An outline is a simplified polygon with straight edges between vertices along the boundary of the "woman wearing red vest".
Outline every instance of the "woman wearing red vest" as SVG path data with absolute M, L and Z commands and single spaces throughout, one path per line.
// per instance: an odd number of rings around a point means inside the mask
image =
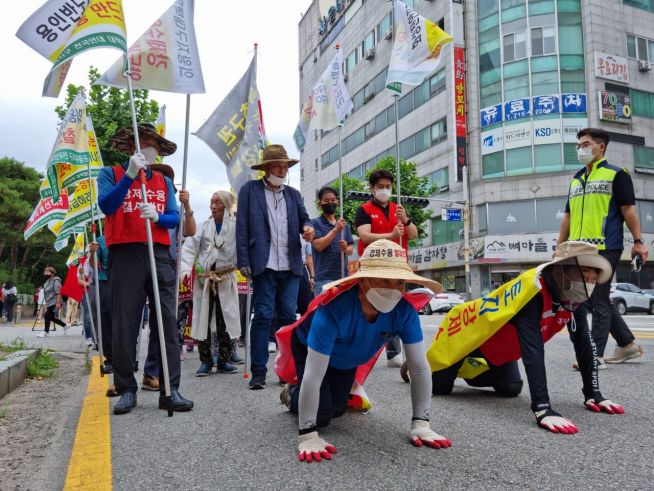
M 470 379 L 464 378 L 469 385 L 476 387 L 493 387 L 498 394 L 509 397 L 519 395 L 522 385 L 516 360 L 522 358 L 526 373 L 532 401 L 531 407 L 538 425 L 554 433 L 572 434 L 578 432 L 577 426 L 552 409 L 548 393 L 544 355 L 544 343 L 551 339 L 566 323 L 580 368 L 583 384 L 584 404 L 588 410 L 613 414 L 624 414 L 623 408 L 602 396 L 598 384 L 596 347 L 588 329 L 575 324 L 572 314 L 576 308 L 588 299 L 596 285 L 610 281 L 612 274 L 611 264 L 603 257 L 598 255 L 596 246 L 578 241 L 571 241 L 560 244 L 557 248 L 554 260 L 542 266 L 540 275 L 541 289 L 511 320 L 492 337 L 465 358 L 451 366 L 432 374 L 432 390 L 435 395 L 447 395 L 451 393 L 457 374 L 470 357 L 488 365 L 488 370 Z
M 369 177 L 370 188 L 373 198 L 359 207 L 356 212 L 355 221 L 355 227 L 359 237 L 358 246 L 358 253 L 361 257 L 366 246 L 377 240 L 386 239 L 399 244 L 402 237 L 401 246 L 408 252 L 408 240 L 414 239 L 418 237 L 417 227 L 407 215 L 403 206 L 390 201 L 394 176 L 384 169 L 372 171 Z M 386 346 L 387 363 L 389 367 L 401 367 L 404 361 L 401 352 L 401 343 L 399 337 L 394 337 Z
M 138 388 L 133 372 L 135 352 L 134 347 L 147 295 L 151 305 L 155 305 L 146 233 L 146 219 L 150 220 L 156 265 L 172 397 L 168 402 L 161 391 L 159 409 L 187 411 L 193 408 L 193 402 L 182 397 L 179 392 L 180 374 L 179 342 L 176 318 L 175 294 L 177 287 L 175 264 L 169 250 L 170 242 L 169 229 L 174 229 L 180 221 L 172 183 L 169 178 L 149 168 L 159 155 L 166 156 L 175 152 L 176 144 L 160 136 L 152 123 L 140 123 L 138 127 L 141 153 L 134 153 L 133 129 L 129 127 L 119 130 L 111 140 L 112 147 L 122 153 L 133 154 L 126 164 L 103 168 L 98 176 L 99 206 L 105 215 L 105 237 L 110 256 L 109 272 L 112 304 L 113 363 L 115 387 L 121 398 L 114 407 L 114 414 L 129 413 L 136 405 L 136 392 Z M 140 171 L 145 171 L 146 181 L 147 204 L 143 204 L 140 182 L 137 177 Z

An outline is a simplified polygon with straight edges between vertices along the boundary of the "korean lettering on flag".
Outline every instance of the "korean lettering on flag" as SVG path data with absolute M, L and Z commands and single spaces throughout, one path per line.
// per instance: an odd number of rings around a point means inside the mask
M 57 238 L 58 240 L 70 234 L 76 226 L 83 225 L 95 219 L 100 219 L 104 217 L 97 206 L 92 206 L 91 203 L 97 203 L 97 184 L 96 179 L 91 179 L 92 187 L 89 184 L 89 179 L 78 182 L 73 194 L 70 199 L 68 209 L 63 219 L 63 224 Z M 92 216 L 92 208 L 96 215 Z
M 83 257 L 85 253 L 85 233 L 77 233 L 75 238 L 75 242 L 70 254 L 66 262 L 66 266 L 70 266 L 71 264 L 76 265 L 79 263 L 79 259 Z
M 261 141 L 266 141 L 265 135 L 260 133 L 263 131 L 259 94 L 256 84 L 256 50 L 250 67 L 201 127 L 194 134 L 207 144 L 218 156 L 227 167 L 227 175 L 232 187 L 237 194 L 242 185 L 249 180 L 257 177 L 251 167 L 258 164 L 260 159 Z
M 322 75 L 303 104 L 300 118 L 293 137 L 298 150 L 302 150 L 306 143 L 307 136 L 311 130 L 330 130 L 334 128 L 344 119 L 346 114 L 354 107 L 344 82 L 342 70 L 343 58 L 342 51 L 338 50 L 336 55 Z
M 205 92 L 203 77 L 194 26 L 194 0 L 175 0 L 171 7 L 152 24 L 149 28 L 128 50 L 128 58 L 133 87 L 149 89 L 188 94 Z M 95 83 L 125 89 L 127 85 L 123 61 L 120 57 Z
M 58 201 L 54 202 L 51 197 L 45 199 L 41 199 L 28 220 L 24 233 L 24 239 L 26 240 L 32 235 L 42 228 L 51 223 L 59 220 L 63 220 L 69 207 L 68 193 L 64 190 L 59 197 Z
M 50 0 L 27 19 L 19 29 L 17 36 L 41 55 L 49 59 L 54 64 L 44 83 L 43 96 L 58 97 L 73 58 L 77 55 L 90 49 L 102 47 L 111 47 L 126 52 L 126 32 L 122 4 L 122 0 L 90 0 L 86 1 L 70 0 Z
M 390 63 L 388 68 L 387 85 L 393 82 L 399 82 L 411 85 L 419 85 L 424 79 L 428 75 L 436 69 L 440 61 L 440 53 L 444 45 L 453 41 L 453 37 L 400 1 L 396 0 L 394 4 L 394 40 Z

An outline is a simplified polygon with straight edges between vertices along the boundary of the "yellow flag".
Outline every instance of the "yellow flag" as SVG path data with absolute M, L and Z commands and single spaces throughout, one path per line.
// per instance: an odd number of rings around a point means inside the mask
M 73 265 L 77 265 L 80 258 L 84 256 L 85 250 L 85 240 L 84 233 L 78 233 L 75 239 L 75 243 L 71 252 L 66 262 L 67 266 Z

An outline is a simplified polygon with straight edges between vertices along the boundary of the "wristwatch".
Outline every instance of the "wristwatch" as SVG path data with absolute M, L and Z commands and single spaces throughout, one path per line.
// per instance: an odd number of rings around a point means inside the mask
M 409 218 L 404 224 L 404 226 L 408 226 L 412 224 L 413 223 L 411 219 Z
M 642 239 L 642 238 L 638 239 L 635 239 L 633 240 L 634 244 L 644 244 L 643 240 Z

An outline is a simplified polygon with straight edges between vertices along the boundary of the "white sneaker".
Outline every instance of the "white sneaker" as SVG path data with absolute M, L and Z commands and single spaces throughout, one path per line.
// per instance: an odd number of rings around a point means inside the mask
M 42 332 L 37 335 L 38 338 L 44 338 L 48 337 L 48 333 L 46 332 Z
M 387 365 L 388 367 L 399 368 L 403 366 L 404 360 L 403 355 L 400 353 L 398 354 L 392 358 L 387 360 Z
M 70 328 L 70 324 L 66 324 L 63 328 L 64 332 L 63 335 L 67 335 L 68 331 Z
M 275 343 L 271 341 L 271 342 L 268 343 L 268 353 L 274 353 L 277 351 L 277 347 Z

